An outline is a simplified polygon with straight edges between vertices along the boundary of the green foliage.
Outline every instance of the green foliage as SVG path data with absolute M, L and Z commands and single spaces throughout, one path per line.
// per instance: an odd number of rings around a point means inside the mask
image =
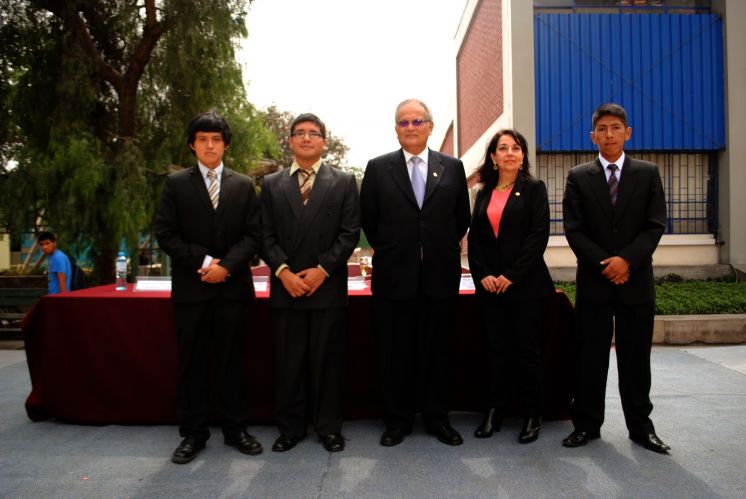
M 227 166 L 250 174 L 266 150 L 272 150 L 275 138 L 265 127 L 263 118 L 246 99 L 241 70 L 234 57 L 238 41 L 247 35 L 245 21 L 249 0 L 220 0 L 212 2 L 177 0 L 132 2 L 95 0 L 79 2 L 20 0 L 0 0 L 0 189 L 0 225 L 16 235 L 31 228 L 52 227 L 66 248 L 89 249 L 94 262 L 94 279 L 100 282 L 113 279 L 113 259 L 123 238 L 134 257 L 140 234 L 149 230 L 166 173 L 193 164 L 193 156 L 185 142 L 186 125 L 196 114 L 212 109 L 224 115 L 231 125 L 234 137 L 224 159 Z
M 734 313 L 746 313 L 746 282 L 706 281 L 687 281 L 666 276 L 656 284 L 656 314 L 661 315 L 723 314 Z M 556 282 L 555 287 L 565 292 L 570 300 L 574 305 L 576 297 L 576 283 Z

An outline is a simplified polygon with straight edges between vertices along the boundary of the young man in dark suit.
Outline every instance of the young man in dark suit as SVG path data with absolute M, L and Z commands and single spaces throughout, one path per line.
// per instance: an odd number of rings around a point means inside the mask
M 663 188 L 658 168 L 655 164 L 626 157 L 623 149 L 632 132 L 624 109 L 616 104 L 603 104 L 593 112 L 591 139 L 599 148 L 599 157 L 594 161 L 576 166 L 569 171 L 563 202 L 564 226 L 567 239 L 577 258 L 577 279 L 576 320 L 579 348 L 576 396 L 572 408 L 574 431 L 562 441 L 565 447 L 579 447 L 599 437 L 603 418 L 610 345 L 614 333 L 615 339 L 621 401 L 630 439 L 651 450 L 664 453 L 671 449 L 658 438 L 649 416 L 653 409 L 649 394 L 651 382 L 650 362 L 655 304 L 652 256 L 666 227 L 666 213 Z
M 272 448 L 276 453 L 290 450 L 306 435 L 309 413 L 311 424 L 328 452 L 342 451 L 346 445 L 341 433 L 342 420 L 340 399 L 344 362 L 344 350 L 347 303 L 347 261 L 358 243 L 360 227 L 359 198 L 355 176 L 323 164 L 321 157 L 327 144 L 325 124 L 315 114 L 305 113 L 295 118 L 291 124 L 289 142 L 294 158 L 293 166 L 265 177 L 261 197 L 262 257 L 272 270 L 270 296 L 276 354 L 276 418 L 280 433 Z
M 375 314 L 375 326 L 380 340 L 383 410 L 386 429 L 381 438 L 381 445 L 396 446 L 411 432 L 416 408 L 421 405 L 425 430 L 447 445 L 461 445 L 462 437 L 449 423 L 447 404 L 448 384 L 448 350 L 461 273 L 459 244 L 469 226 L 470 218 L 468 194 L 464 168 L 460 160 L 428 149 L 427 142 L 433 128 L 432 115 L 424 102 L 409 98 L 398 105 L 395 116 L 395 131 L 402 148 L 371 160 L 367 166 L 361 188 L 362 227 L 374 250 L 372 280 Z
M 176 335 L 179 351 L 178 413 L 180 434 L 184 439 L 171 456 L 174 463 L 183 464 L 193 460 L 209 438 L 208 419 L 208 373 L 210 348 L 214 349 L 218 407 L 221 415 L 225 445 L 235 446 L 242 453 L 254 455 L 263 452 L 260 443 L 247 432 L 248 404 L 245 388 L 245 338 L 247 333 L 248 311 L 254 292 L 249 262 L 258 253 L 260 241 L 259 210 L 254 184 L 250 178 L 224 167 L 222 158 L 231 141 L 230 127 L 221 116 L 209 111 L 193 119 L 188 128 L 187 143 L 199 162 L 196 166 L 170 174 L 166 181 L 155 219 L 155 230 L 160 248 L 172 259 L 172 296 Z

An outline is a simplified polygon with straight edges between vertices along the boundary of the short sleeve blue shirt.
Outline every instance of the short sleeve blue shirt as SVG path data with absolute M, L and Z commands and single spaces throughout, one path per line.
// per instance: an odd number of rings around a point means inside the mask
M 71 286 L 72 270 L 70 262 L 67 256 L 61 250 L 56 249 L 49 260 L 48 281 L 48 290 L 49 294 L 57 294 L 61 292 L 59 285 L 58 273 L 64 273 L 66 277 L 66 287 L 69 292 Z

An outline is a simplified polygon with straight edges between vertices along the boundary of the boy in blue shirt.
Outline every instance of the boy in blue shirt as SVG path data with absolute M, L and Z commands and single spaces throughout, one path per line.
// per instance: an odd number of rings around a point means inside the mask
M 56 294 L 69 291 L 71 286 L 72 268 L 69 258 L 61 250 L 57 249 L 55 236 L 49 232 L 42 232 L 38 237 L 38 243 L 43 253 L 48 257 L 49 261 L 48 275 L 49 277 L 48 294 Z

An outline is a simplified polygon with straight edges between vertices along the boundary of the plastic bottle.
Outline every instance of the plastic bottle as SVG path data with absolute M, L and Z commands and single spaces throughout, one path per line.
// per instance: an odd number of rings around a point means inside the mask
M 125 291 L 127 288 L 127 283 L 126 279 L 127 273 L 127 263 L 126 258 L 124 252 L 119 252 L 116 259 L 116 291 Z

